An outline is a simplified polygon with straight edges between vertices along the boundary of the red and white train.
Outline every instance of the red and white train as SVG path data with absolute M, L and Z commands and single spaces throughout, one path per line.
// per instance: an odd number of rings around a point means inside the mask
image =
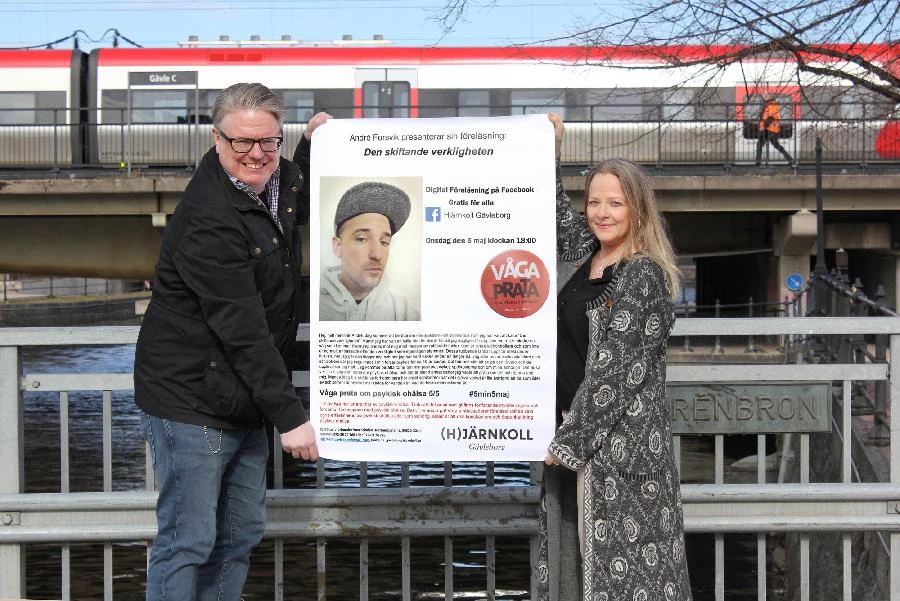
M 402 47 L 308 48 L 242 47 L 218 48 L 99 49 L 87 54 L 77 50 L 0 50 L 0 167 L 75 167 L 85 165 L 183 166 L 192 164 L 211 144 L 210 111 L 217 91 L 238 81 L 260 81 L 279 93 L 289 107 L 284 153 L 290 154 L 312 113 L 323 109 L 340 118 L 482 116 L 558 112 L 568 123 L 563 162 L 582 165 L 614 155 L 649 164 L 735 164 L 754 161 L 758 114 L 763 95 L 777 96 L 785 123 L 782 142 L 795 158 L 811 160 L 816 136 L 823 138 L 826 160 L 844 163 L 900 160 L 900 125 L 895 119 L 893 102 L 840 81 L 799 80 L 791 62 L 776 59 L 748 60 L 723 70 L 710 85 L 708 65 L 648 70 L 661 64 L 660 50 L 563 47 L 507 48 L 424 48 Z M 661 50 L 688 63 L 723 49 L 681 47 Z M 898 52 L 897 47 L 873 46 L 863 50 L 875 56 Z

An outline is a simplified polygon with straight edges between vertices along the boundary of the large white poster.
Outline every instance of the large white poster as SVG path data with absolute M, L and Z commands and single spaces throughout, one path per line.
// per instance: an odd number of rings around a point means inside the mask
M 331 120 L 314 132 L 311 172 L 311 405 L 321 455 L 331 459 L 379 461 L 542 460 L 554 430 L 555 380 L 555 188 L 553 127 L 545 115 L 487 118 Z

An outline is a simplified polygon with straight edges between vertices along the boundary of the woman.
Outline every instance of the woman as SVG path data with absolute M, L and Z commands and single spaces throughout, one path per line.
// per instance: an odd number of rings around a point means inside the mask
M 637 165 L 615 158 L 591 169 L 586 177 L 585 216 L 575 213 L 558 178 L 557 195 L 559 295 L 558 336 L 558 407 L 562 421 L 550 445 L 546 461 L 545 488 L 561 483 L 562 540 L 547 541 L 547 519 L 560 509 L 542 502 L 540 567 L 541 599 L 548 599 L 552 587 L 561 601 L 577 599 L 620 601 L 683 601 L 692 599 L 685 557 L 679 478 L 675 464 L 665 389 L 666 341 L 674 321 L 672 299 L 679 292 L 679 274 L 663 220 L 658 211 L 649 179 Z M 573 556 L 572 548 L 581 549 L 581 586 L 577 586 L 578 574 L 567 570 L 566 552 Z M 575 517 L 565 501 L 573 496 L 577 501 L 577 536 L 564 526 Z M 563 134 L 563 121 L 551 113 L 557 140 L 557 158 Z M 561 567 L 551 575 L 547 547 L 553 547 Z M 566 480 L 568 470 L 576 474 L 576 491 Z

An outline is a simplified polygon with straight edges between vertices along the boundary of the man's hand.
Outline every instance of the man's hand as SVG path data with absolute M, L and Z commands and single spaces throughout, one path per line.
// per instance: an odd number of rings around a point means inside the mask
M 553 112 L 548 113 L 548 117 L 554 127 L 555 139 L 555 156 L 558 160 L 561 155 L 561 148 L 564 132 L 564 125 L 561 117 Z
M 291 454 L 296 460 L 301 458 L 305 460 L 314 461 L 318 459 L 319 455 L 317 447 L 315 431 L 310 422 L 306 422 L 300 426 L 280 435 L 281 442 L 284 452 Z
M 329 114 L 325 112 L 319 112 L 310 119 L 304 132 L 304 135 L 307 140 L 311 140 L 312 132 L 318 127 L 333 117 Z

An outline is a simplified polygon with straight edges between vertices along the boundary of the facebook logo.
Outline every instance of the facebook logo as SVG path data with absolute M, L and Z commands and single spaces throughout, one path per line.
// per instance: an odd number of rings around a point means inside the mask
M 441 211 L 440 207 L 425 207 L 425 217 L 427 222 L 441 222 Z

